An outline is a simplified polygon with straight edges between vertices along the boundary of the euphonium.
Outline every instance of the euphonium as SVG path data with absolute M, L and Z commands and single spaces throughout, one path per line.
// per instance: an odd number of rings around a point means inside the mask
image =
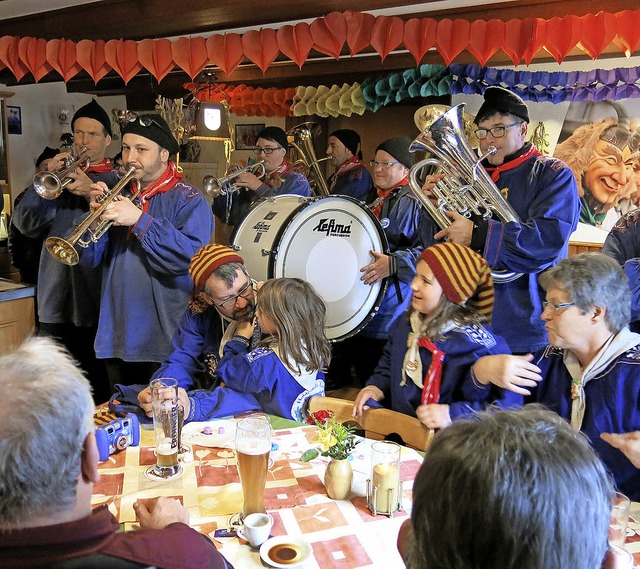
M 36 193 L 45 199 L 54 199 L 58 197 L 66 186 L 74 180 L 68 176 L 70 173 L 75 172 L 77 168 L 81 168 L 84 172 L 90 165 L 90 160 L 87 147 L 83 147 L 77 157 L 69 157 L 65 159 L 63 165 L 54 172 L 45 171 L 37 172 L 33 179 L 33 183 Z
M 259 178 L 263 177 L 265 173 L 264 160 L 255 163 L 236 170 L 220 178 L 210 175 L 203 177 L 203 189 L 208 195 L 215 198 L 221 195 L 225 195 L 236 192 L 239 187 L 230 182 L 245 172 L 250 172 Z
M 58 237 L 48 237 L 45 242 L 47 250 L 57 260 L 68 265 L 76 265 L 80 260 L 75 245 L 85 248 L 89 246 L 91 242 L 97 242 L 113 224 L 113 220 L 99 221 L 99 219 L 109 205 L 120 196 L 130 181 L 134 179 L 135 167 L 131 166 L 124 175 L 101 199 L 100 206 L 87 214 L 83 220 L 66 239 Z M 139 194 L 140 188 L 137 182 L 135 191 L 126 198 L 132 200 Z M 92 227 L 96 221 L 96 226 Z
M 464 102 L 448 110 L 423 131 L 412 143 L 410 151 L 426 151 L 430 157 L 415 164 L 409 171 L 409 185 L 415 196 L 427 210 L 442 230 L 453 222 L 444 212 L 455 211 L 464 216 L 480 215 L 486 220 L 494 215 L 504 223 L 515 221 L 520 222 L 518 215 L 508 203 L 481 164 L 481 160 L 497 151 L 493 146 L 486 155 L 478 158 L 470 146 L 464 134 L 463 119 Z M 444 173 L 445 177 L 431 190 L 436 199 L 435 205 L 422 191 L 422 184 L 418 177 L 426 167 L 430 167 L 428 174 Z M 492 271 L 495 283 L 508 282 L 517 278 L 522 274 L 500 271 Z
M 329 195 L 330 191 L 327 185 L 324 175 L 319 166 L 319 163 L 328 160 L 329 156 L 318 160 L 313 143 L 313 136 L 319 132 L 319 124 L 312 122 L 306 122 L 295 126 L 288 130 L 286 134 L 290 145 L 295 149 L 301 158 L 294 163 L 293 170 L 299 170 L 300 166 L 304 167 L 307 176 L 313 193 L 323 196 Z

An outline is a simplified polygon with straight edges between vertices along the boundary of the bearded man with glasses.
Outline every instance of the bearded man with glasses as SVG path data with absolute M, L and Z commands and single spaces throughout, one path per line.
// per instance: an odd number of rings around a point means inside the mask
M 542 271 L 555 265 L 568 254 L 568 244 L 571 233 L 576 229 L 580 213 L 580 205 L 574 175 L 565 163 L 555 158 L 544 156 L 526 139 L 530 119 L 526 104 L 520 97 L 501 87 L 488 87 L 484 94 L 484 101 L 475 118 L 475 134 L 479 141 L 479 152 L 484 157 L 481 163 L 521 221 L 504 223 L 495 217 L 484 219 L 480 214 L 467 218 L 457 212 L 446 212 L 453 223 L 435 235 L 436 239 L 444 239 L 470 247 L 483 256 L 494 271 L 503 271 L 523 274 L 514 280 L 495 283 L 495 306 L 491 323 L 495 333 L 504 337 L 513 353 L 521 354 L 537 350 L 546 344 L 547 337 L 541 317 L 544 293 L 537 280 Z M 431 198 L 431 189 L 444 175 L 428 176 L 423 188 L 424 194 Z
M 216 197 L 213 201 L 213 213 L 226 224 L 233 226 L 239 224 L 248 212 L 252 204 L 259 199 L 281 195 L 290 194 L 306 197 L 311 196 L 311 191 L 307 177 L 293 170 L 290 163 L 285 160 L 289 144 L 285 131 L 278 127 L 268 126 L 258 133 L 254 151 L 257 161 L 262 161 L 265 169 L 264 177 L 260 178 L 251 172 L 244 172 L 233 180 L 234 185 L 244 188 L 239 191 Z

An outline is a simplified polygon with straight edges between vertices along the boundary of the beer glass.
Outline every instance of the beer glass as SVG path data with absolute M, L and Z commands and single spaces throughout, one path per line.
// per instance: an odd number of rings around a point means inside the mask
M 152 402 L 154 431 L 156 454 L 156 464 L 153 472 L 159 477 L 168 478 L 177 474 L 180 469 L 178 462 L 179 444 L 179 418 L 178 383 L 176 379 L 168 378 L 159 378 L 151 381 L 150 386 Z
M 243 504 L 241 519 L 252 513 L 265 513 L 264 495 L 271 443 L 271 426 L 267 416 L 255 414 L 242 419 L 237 423 L 236 430 L 235 445 L 237 466 L 243 493 Z

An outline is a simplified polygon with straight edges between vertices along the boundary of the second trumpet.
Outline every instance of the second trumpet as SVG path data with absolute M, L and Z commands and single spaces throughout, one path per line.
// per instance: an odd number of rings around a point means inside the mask
M 264 160 L 246 166 L 230 173 L 220 178 L 209 175 L 203 178 L 203 189 L 208 195 L 215 198 L 221 195 L 226 195 L 237 191 L 239 187 L 231 182 L 243 173 L 250 172 L 261 179 L 265 174 Z
M 60 168 L 53 172 L 45 171 L 37 172 L 33 179 L 34 188 L 37 194 L 42 198 L 51 200 L 59 197 L 65 187 L 74 180 L 68 175 L 74 172 L 79 168 L 84 171 L 88 169 L 90 162 L 88 148 L 83 147 L 77 156 L 64 159 Z

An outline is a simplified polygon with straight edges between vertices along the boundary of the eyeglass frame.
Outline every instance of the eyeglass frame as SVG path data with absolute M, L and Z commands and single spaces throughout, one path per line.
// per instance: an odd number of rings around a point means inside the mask
M 400 161 L 386 162 L 379 162 L 374 159 L 373 159 L 369 161 L 369 165 L 374 168 L 375 168 L 379 166 L 383 168 L 391 168 L 392 166 L 400 163 Z
M 213 305 L 220 309 L 227 310 L 234 306 L 237 302 L 238 298 L 242 298 L 246 300 L 249 296 L 249 291 L 253 292 L 255 281 L 246 275 L 249 281 L 240 289 L 236 295 L 232 295 L 219 303 L 218 303 L 206 289 L 203 292 L 206 297 L 210 300 Z
M 558 310 L 566 308 L 573 306 L 577 306 L 575 302 L 555 303 L 548 301 L 543 301 L 542 303 L 543 311 L 549 310 L 553 314 L 557 313 Z
M 522 124 L 523 120 L 518 122 L 515 122 L 508 125 L 500 126 L 493 127 L 489 129 L 485 129 L 481 128 L 475 130 L 474 133 L 478 140 L 482 140 L 486 139 L 489 133 L 494 138 L 503 138 L 506 133 L 506 129 Z M 497 134 L 492 131 L 502 131 L 502 134 Z M 480 133 L 484 132 L 484 135 L 480 135 Z
M 270 155 L 274 152 L 279 149 L 284 149 L 284 147 L 279 145 L 280 146 L 274 147 L 257 147 L 257 146 L 251 151 L 257 156 L 259 156 L 262 152 L 266 155 Z

